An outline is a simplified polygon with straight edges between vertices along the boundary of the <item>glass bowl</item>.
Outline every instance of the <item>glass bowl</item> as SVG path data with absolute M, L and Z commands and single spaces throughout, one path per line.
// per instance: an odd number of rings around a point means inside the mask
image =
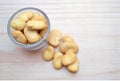
M 14 13 L 10 18 L 8 22 L 7 29 L 7 31 L 8 35 L 12 42 L 21 47 L 29 50 L 36 50 L 41 48 L 47 44 L 47 40 L 46 40 L 50 31 L 50 21 L 47 15 L 41 10 L 37 8 L 29 7 L 25 8 L 23 8 Z M 18 17 L 18 15 L 24 12 L 28 12 L 26 11 L 32 11 L 34 14 L 34 12 L 39 14 L 45 17 L 47 21 L 48 25 L 48 29 L 46 33 L 43 38 L 39 41 L 35 43 L 31 44 L 24 44 L 19 42 L 13 37 L 11 33 L 12 29 L 10 25 L 11 21 L 16 18 Z

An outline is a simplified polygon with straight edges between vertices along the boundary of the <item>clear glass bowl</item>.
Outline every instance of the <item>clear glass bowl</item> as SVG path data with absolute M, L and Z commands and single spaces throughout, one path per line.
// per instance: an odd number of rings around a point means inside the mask
M 8 35 L 12 42 L 21 47 L 29 50 L 36 50 L 41 48 L 47 44 L 47 41 L 46 40 L 50 31 L 50 21 L 47 15 L 41 10 L 37 8 L 29 7 L 25 8 L 23 8 L 14 13 L 11 17 L 8 22 L 7 29 Z M 39 14 L 44 16 L 46 18 L 48 25 L 48 30 L 43 38 L 39 41 L 35 43 L 31 44 L 24 44 L 19 42 L 13 37 L 11 33 L 12 29 L 10 25 L 10 24 L 13 19 L 18 17 L 18 15 L 24 12 L 28 12 L 26 11 L 31 11 L 36 13 L 40 13 Z

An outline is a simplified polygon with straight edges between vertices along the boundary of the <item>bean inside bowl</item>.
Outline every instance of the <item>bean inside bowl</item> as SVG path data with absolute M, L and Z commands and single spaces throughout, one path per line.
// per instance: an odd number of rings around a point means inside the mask
M 29 7 L 28 8 L 24 8 L 19 10 L 12 15 L 8 22 L 7 29 L 8 35 L 12 42 L 21 47 L 24 48 L 31 50 L 34 50 L 42 48 L 45 44 L 46 45 L 47 40 L 46 42 L 46 40 L 50 31 L 50 21 L 47 15 L 41 10 L 37 8 Z M 29 12 L 38 13 L 40 15 L 44 16 L 47 22 L 47 27 L 48 27 L 46 32 L 44 36 L 38 41 L 34 43 L 28 43 L 24 44 L 19 42 L 13 37 L 12 32 L 13 31 L 14 31 L 12 27 L 11 26 L 11 21 L 14 19 L 18 18 L 18 17 L 21 13 L 25 13 L 23 12 Z

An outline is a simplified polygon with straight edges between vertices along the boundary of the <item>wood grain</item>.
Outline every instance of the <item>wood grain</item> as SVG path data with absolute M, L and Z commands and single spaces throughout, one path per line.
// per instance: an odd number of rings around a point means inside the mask
M 0 3 L 0 28 L 1 26 L 0 33 L 0 79 L 120 79 L 120 22 L 119 24 L 120 18 L 120 0 L 30 0 L 32 1 L 24 0 L 10 0 L 12 1 L 6 0 L 1 0 Z M 68 33 L 72 35 L 79 46 L 80 50 L 78 54 L 78 57 L 80 61 L 80 71 L 75 74 L 73 74 L 67 71 L 66 68 L 62 68 L 62 69 L 58 71 L 54 69 L 51 62 L 46 62 L 42 59 L 41 54 L 41 50 L 35 51 L 31 51 L 25 50 L 13 44 L 10 40 L 7 34 L 7 24 L 10 17 L 13 13 L 20 9 L 26 7 L 34 7 L 38 8 L 42 10 L 49 16 L 51 23 L 51 29 L 57 29 L 62 30 L 63 34 Z

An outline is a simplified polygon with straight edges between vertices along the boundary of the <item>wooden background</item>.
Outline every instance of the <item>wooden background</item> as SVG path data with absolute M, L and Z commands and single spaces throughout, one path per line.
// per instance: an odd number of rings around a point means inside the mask
M 0 0 L 0 79 L 120 79 L 120 0 Z M 43 10 L 49 16 L 51 23 L 51 28 L 54 29 L 59 29 L 64 33 L 62 34 L 68 33 L 72 35 L 79 46 L 80 50 L 78 54 L 78 57 L 80 61 L 80 71 L 75 74 L 73 74 L 67 71 L 65 67 L 58 71 L 54 69 L 51 62 L 46 62 L 42 59 L 41 54 L 41 50 L 35 51 L 28 51 L 21 48 L 13 44 L 9 38 L 7 34 L 7 26 L 8 20 L 13 13 L 20 9 L 25 7 L 35 7 Z

